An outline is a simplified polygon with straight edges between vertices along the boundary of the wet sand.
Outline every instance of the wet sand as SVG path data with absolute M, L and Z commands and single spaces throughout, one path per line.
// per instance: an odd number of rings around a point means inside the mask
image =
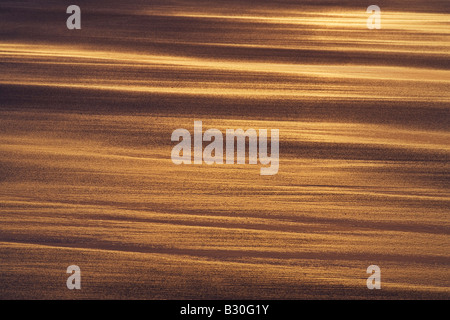
M 365 9 L 352 2 L 274 1 L 269 5 L 251 1 L 204 2 L 200 1 L 139 1 L 126 5 L 118 1 L 78 2 L 82 10 L 82 30 L 68 31 L 65 25 L 65 7 L 53 0 L 43 3 L 3 1 L 0 5 L 0 279 L 0 299 L 400 299 L 450 299 L 449 178 L 450 27 L 447 1 L 412 1 L 404 12 L 402 0 L 382 4 L 382 30 L 367 30 Z M 203 120 L 203 128 L 280 129 L 280 170 L 275 176 L 260 176 L 260 165 L 174 165 L 171 160 L 171 133 L 180 127 L 193 131 L 194 120 Z M 82 291 L 66 289 L 66 268 L 74 263 L 82 269 Z M 383 290 L 368 290 L 366 268 L 373 263 L 381 268 Z

